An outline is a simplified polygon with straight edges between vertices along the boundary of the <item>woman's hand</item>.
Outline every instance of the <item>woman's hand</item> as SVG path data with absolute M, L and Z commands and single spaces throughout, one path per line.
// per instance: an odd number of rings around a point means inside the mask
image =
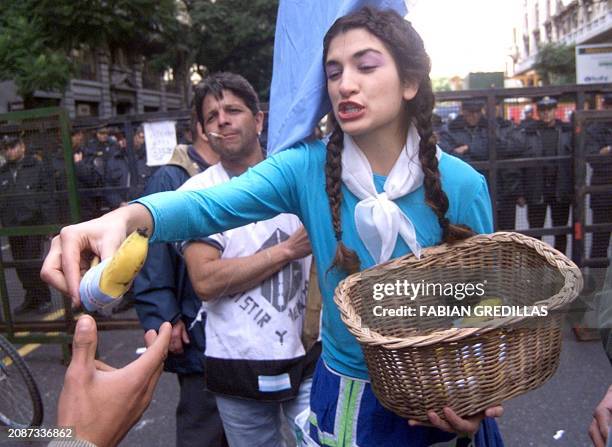
M 436 412 L 432 411 L 427 413 L 431 424 L 428 424 L 412 420 L 408 421 L 409 425 L 414 426 L 432 426 L 444 431 L 454 433 L 465 436 L 466 435 L 472 437 L 478 430 L 482 421 L 485 417 L 491 417 L 495 418 L 503 416 L 503 406 L 496 406 L 488 408 L 483 412 L 468 418 L 460 418 L 450 407 L 445 407 L 443 410 L 446 420 L 443 420 Z
M 111 257 L 116 251 L 128 233 L 138 228 L 152 228 L 152 219 L 146 208 L 141 205 L 131 205 L 114 211 L 96 219 L 63 228 L 58 236 L 53 237 L 50 250 L 46 257 L 41 270 L 41 278 L 50 285 L 71 298 L 74 307 L 80 306 L 79 284 L 84 272 L 89 269 L 91 260 L 94 256 L 99 256 L 101 260 Z

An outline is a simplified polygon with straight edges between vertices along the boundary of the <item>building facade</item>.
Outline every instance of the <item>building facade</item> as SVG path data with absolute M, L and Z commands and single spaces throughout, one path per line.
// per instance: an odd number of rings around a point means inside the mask
M 183 86 L 171 79 L 171 72 L 161 73 L 154 71 L 142 56 L 129 56 L 122 48 L 111 51 L 74 51 L 72 55 L 76 62 L 77 70 L 74 78 L 70 80 L 63 93 L 40 91 L 35 92 L 35 104 L 41 106 L 62 106 L 67 110 L 71 118 L 92 116 L 93 117 L 107 118 L 118 115 L 175 110 L 187 108 L 186 97 Z M 0 113 L 23 109 L 23 101 L 18 95 L 14 83 L 10 81 L 0 82 Z
M 533 68 L 539 48 L 546 43 L 584 44 L 607 43 L 612 42 L 612 0 L 522 0 L 521 11 L 519 15 L 519 22 L 514 29 L 514 44 L 510 54 L 513 61 L 513 73 L 508 74 L 522 81 L 524 86 L 539 85 L 539 77 Z

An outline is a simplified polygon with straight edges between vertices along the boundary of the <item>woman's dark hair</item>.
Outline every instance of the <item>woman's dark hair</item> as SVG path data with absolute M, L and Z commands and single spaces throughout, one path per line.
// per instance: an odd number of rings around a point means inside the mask
M 449 206 L 448 197 L 442 189 L 436 154 L 436 140 L 432 127 L 432 117 L 435 100 L 429 75 L 432 66 L 421 38 L 410 23 L 393 11 L 381 11 L 366 7 L 356 12 L 338 19 L 325 35 L 324 42 L 323 63 L 325 64 L 331 40 L 340 34 L 353 29 L 364 29 L 379 39 L 391 54 L 397 66 L 400 78 L 404 82 L 409 82 L 418 84 L 418 92 L 412 100 L 406 102 L 407 115 L 415 125 L 420 137 L 419 157 L 424 175 L 425 200 L 428 205 L 434 212 L 442 229 L 442 242 L 454 242 L 473 235 L 472 230 L 465 226 L 451 224 L 446 215 Z M 343 131 L 337 125 L 328 142 L 325 170 L 326 174 L 326 190 L 332 214 L 332 219 L 337 245 L 335 258 L 332 267 L 338 267 L 350 274 L 360 270 L 360 262 L 357 254 L 343 243 L 340 214 L 341 192 L 341 159 L 343 143 Z
M 251 84 L 243 77 L 237 74 L 229 72 L 218 72 L 208 76 L 195 87 L 194 104 L 198 120 L 204 129 L 203 103 L 206 96 L 212 94 L 215 98 L 219 100 L 223 98 L 223 90 L 228 90 L 241 99 L 254 115 L 260 111 L 260 105 L 258 96 Z

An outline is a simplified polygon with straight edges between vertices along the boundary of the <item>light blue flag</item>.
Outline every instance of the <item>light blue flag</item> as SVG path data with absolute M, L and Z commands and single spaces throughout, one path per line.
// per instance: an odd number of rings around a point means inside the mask
M 274 49 L 273 72 L 270 99 L 268 129 L 268 153 L 271 154 L 284 149 L 309 136 L 320 119 L 331 110 L 326 90 L 324 72 L 322 61 L 324 35 L 336 19 L 365 6 L 370 6 L 380 9 L 393 9 L 403 17 L 408 13 L 404 0 L 280 0 L 277 20 Z

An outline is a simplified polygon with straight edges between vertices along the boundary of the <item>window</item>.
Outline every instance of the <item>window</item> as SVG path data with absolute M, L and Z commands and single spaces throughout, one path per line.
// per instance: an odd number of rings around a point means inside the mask
M 161 90 L 161 73 L 153 68 L 149 62 L 145 61 L 143 65 L 142 78 L 143 88 L 147 89 L 156 90 Z
M 533 31 L 534 43 L 536 48 L 539 48 L 540 46 L 540 31 L 541 30 L 537 29 Z
M 77 117 L 98 116 L 98 103 L 92 102 L 76 101 L 75 103 L 76 115 Z
M 76 49 L 72 51 L 72 59 L 76 68 L 75 76 L 79 79 L 91 80 L 93 81 L 97 80 L 97 66 L 95 54 L 92 50 L 84 48 L 85 49 Z
M 116 48 L 112 51 L 111 56 L 111 58 L 112 64 L 118 66 L 126 68 L 130 67 L 129 66 L 129 61 L 126 52 L 121 48 Z

